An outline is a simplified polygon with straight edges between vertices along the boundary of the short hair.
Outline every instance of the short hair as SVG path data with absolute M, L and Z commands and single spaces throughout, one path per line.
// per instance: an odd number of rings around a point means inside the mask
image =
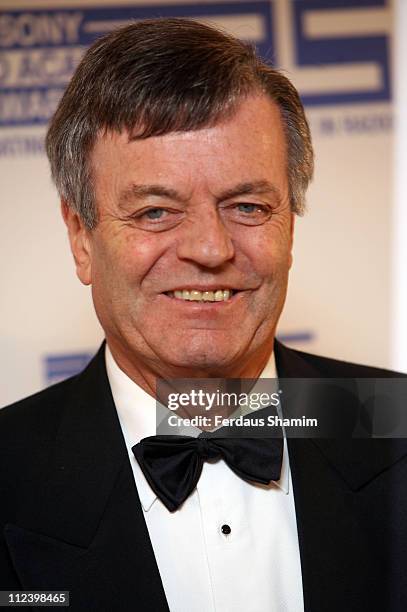
M 241 102 L 248 96 L 264 93 L 279 106 L 286 137 L 290 205 L 293 212 L 303 214 L 305 207 L 305 192 L 313 173 L 313 152 L 309 128 L 298 92 L 285 76 L 259 58 L 253 46 L 211 26 L 190 19 L 176 18 L 147 19 L 117 29 L 96 41 L 85 53 L 60 101 L 49 127 L 46 139 L 46 148 L 51 167 L 52 177 L 61 196 L 81 217 L 87 228 L 92 229 L 97 225 L 98 215 L 92 182 L 91 153 L 97 138 L 102 133 L 127 130 L 138 138 L 162 135 L 175 131 L 189 131 L 211 126 L 234 113 Z

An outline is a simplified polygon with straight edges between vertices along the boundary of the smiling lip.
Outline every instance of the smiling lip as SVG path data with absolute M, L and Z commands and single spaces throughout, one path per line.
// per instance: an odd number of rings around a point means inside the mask
M 188 288 L 184 287 L 165 292 L 166 296 L 174 300 L 181 302 L 204 304 L 224 303 L 230 301 L 236 293 L 237 290 L 218 285 L 209 287 L 196 286 Z
M 201 316 L 206 313 L 215 315 L 219 310 L 231 308 L 236 304 L 241 302 L 242 298 L 246 295 L 246 291 L 236 291 L 227 296 L 223 295 L 217 299 L 200 299 L 196 297 L 192 299 L 176 297 L 169 295 L 166 293 L 161 294 L 168 304 L 180 309 L 184 312 L 184 316 L 195 313 Z
M 234 292 L 243 290 L 243 289 L 227 283 L 224 284 L 220 282 L 216 284 L 212 283 L 213 284 L 194 284 L 190 283 L 182 285 L 177 286 L 167 290 L 163 293 L 166 293 L 185 290 L 189 291 L 196 290 L 203 292 L 208 291 L 215 291 L 219 289 L 232 291 Z

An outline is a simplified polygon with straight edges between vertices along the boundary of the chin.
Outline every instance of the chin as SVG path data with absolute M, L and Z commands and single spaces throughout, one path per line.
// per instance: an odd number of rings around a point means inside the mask
M 222 372 L 226 372 L 235 359 L 229 352 L 225 353 L 219 352 L 212 349 L 203 349 L 199 351 L 186 351 L 179 355 L 172 355 L 165 360 L 175 368 L 183 370 L 182 377 L 204 377 L 208 376 L 213 377 L 218 375 L 222 377 Z

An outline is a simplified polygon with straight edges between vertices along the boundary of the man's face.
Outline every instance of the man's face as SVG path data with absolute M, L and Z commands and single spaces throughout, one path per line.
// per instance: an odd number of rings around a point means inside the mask
M 98 139 L 91 158 L 99 222 L 93 231 L 80 230 L 72 248 L 76 254 L 78 275 L 85 284 L 91 283 L 95 307 L 113 354 L 128 371 L 130 364 L 141 363 L 162 375 L 203 376 L 241 375 L 255 376 L 256 364 L 263 365 L 272 349 L 274 331 L 284 302 L 291 259 L 293 221 L 289 203 L 285 138 L 278 108 L 268 98 L 261 96 L 244 100 L 233 117 L 213 127 L 187 132 L 179 132 L 141 140 L 131 140 L 128 133 L 110 133 Z

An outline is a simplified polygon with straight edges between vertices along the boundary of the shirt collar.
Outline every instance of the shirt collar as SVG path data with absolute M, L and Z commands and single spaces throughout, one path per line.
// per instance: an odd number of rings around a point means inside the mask
M 137 489 L 143 509 L 148 512 L 156 499 L 156 495 L 151 488 L 144 476 L 132 452 L 132 447 L 145 437 L 156 435 L 156 400 L 125 374 L 119 367 L 113 357 L 108 345 L 106 344 L 105 358 L 107 374 L 120 423 L 133 469 L 140 476 L 137 480 Z M 284 444 L 282 466 L 280 479 L 274 483 L 283 493 L 288 494 L 289 490 L 289 464 L 286 440 L 284 437 Z M 273 351 L 259 378 L 277 378 L 275 359 Z

